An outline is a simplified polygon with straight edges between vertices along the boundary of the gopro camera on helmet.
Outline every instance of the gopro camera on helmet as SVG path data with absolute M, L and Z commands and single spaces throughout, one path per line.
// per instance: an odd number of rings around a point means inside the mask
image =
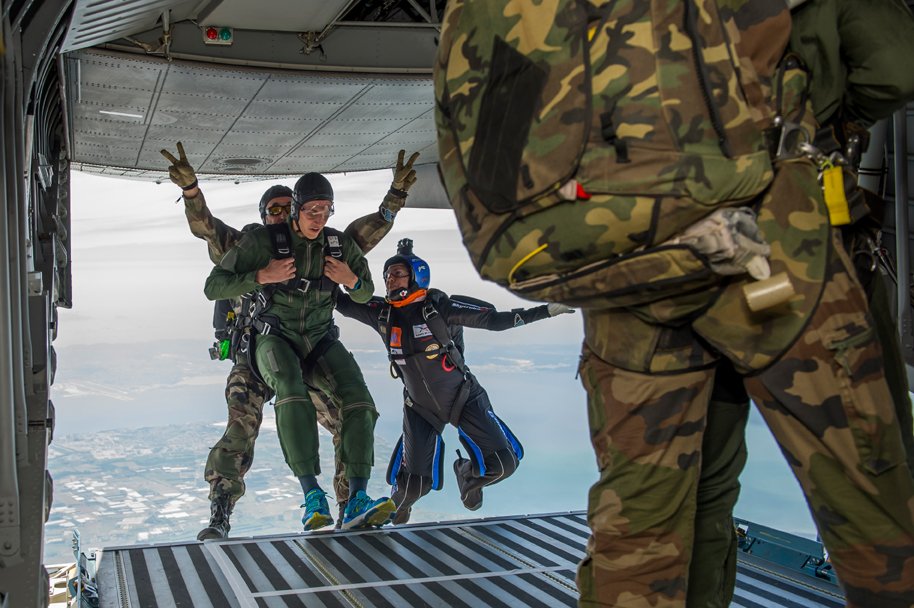
M 413 253 L 413 241 L 407 237 L 399 241 L 397 247 L 397 254 L 386 261 L 384 267 L 385 276 L 392 265 L 401 264 L 408 268 L 411 276 L 408 287 L 387 296 L 388 301 L 396 301 L 404 299 L 416 291 L 428 288 L 430 281 L 430 270 L 428 264 Z

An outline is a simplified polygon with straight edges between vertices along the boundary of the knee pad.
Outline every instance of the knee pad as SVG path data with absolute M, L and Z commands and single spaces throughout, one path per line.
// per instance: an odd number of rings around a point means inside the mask
M 432 473 L 432 478 L 422 477 L 430 480 L 430 490 L 439 490 L 443 487 L 443 479 L 444 481 L 443 468 L 444 460 L 443 456 L 444 444 L 443 440 L 439 435 L 436 439 L 435 451 L 433 456 Z M 404 462 L 404 457 L 403 436 L 401 435 L 393 450 L 385 478 L 389 485 L 395 486 L 399 483 L 398 479 Z M 403 474 L 415 477 L 421 477 L 404 471 L 402 471 Z M 427 489 L 423 494 L 429 492 Z

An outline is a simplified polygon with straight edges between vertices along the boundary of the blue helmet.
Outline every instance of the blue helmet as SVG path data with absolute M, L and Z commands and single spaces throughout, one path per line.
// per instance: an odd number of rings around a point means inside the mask
M 427 289 L 430 283 L 430 269 L 426 262 L 412 252 L 413 243 L 411 239 L 406 238 L 399 241 L 397 247 L 397 254 L 386 261 L 384 265 L 384 272 L 385 276 L 390 267 L 396 264 L 403 264 L 412 271 L 408 287 L 394 294 L 388 294 L 388 301 L 396 301 L 404 299 L 412 293 L 421 289 Z

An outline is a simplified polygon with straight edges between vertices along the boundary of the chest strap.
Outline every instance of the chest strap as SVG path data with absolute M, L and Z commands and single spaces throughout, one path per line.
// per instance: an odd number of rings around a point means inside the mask
M 334 295 L 338 292 L 339 286 L 327 277 L 323 275 L 315 278 L 296 277 L 283 283 L 272 284 L 260 292 L 265 292 L 268 288 L 272 288 L 268 295 L 272 297 L 276 290 L 290 292 L 298 291 L 304 294 L 316 289 Z M 285 259 L 293 257 L 291 232 L 288 225 L 284 222 L 266 226 L 275 259 Z M 324 254 L 339 259 L 343 257 L 341 233 L 335 229 L 324 227 L 324 234 L 326 243 L 323 250 Z

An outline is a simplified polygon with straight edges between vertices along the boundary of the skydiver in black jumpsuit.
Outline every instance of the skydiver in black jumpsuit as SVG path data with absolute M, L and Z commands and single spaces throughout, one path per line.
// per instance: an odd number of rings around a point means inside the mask
M 495 414 L 485 391 L 463 364 L 463 326 L 500 331 L 574 310 L 560 304 L 552 304 L 500 313 L 487 303 L 460 296 L 450 298 L 440 290 L 428 289 L 430 278 L 428 265 L 412 253 L 412 242 L 406 238 L 398 244 L 398 254 L 385 262 L 384 272 L 388 298 L 375 297 L 366 304 L 356 304 L 344 294 L 340 295 L 337 308 L 340 313 L 372 327 L 381 335 L 390 356 L 392 373 L 404 381 L 404 408 L 403 433 L 394 450 L 386 478 L 393 487 L 391 497 L 397 507 L 393 524 L 407 523 L 413 503 L 433 489 L 438 491 L 443 485 L 443 444 L 441 433 L 449 422 L 457 427 L 460 441 L 470 457 L 464 459 L 459 452 L 454 467 L 462 502 L 468 510 L 478 510 L 482 505 L 482 488 L 506 479 L 516 470 L 523 455 L 522 446 L 509 429 Z M 432 320 L 436 312 L 440 320 Z

